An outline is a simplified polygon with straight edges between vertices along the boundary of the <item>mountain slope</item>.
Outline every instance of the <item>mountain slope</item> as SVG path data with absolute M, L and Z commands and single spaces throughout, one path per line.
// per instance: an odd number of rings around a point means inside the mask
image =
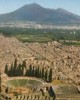
M 42 22 L 57 23 L 80 23 L 80 16 L 73 14 L 65 10 L 60 8 L 58 9 L 50 9 L 44 8 L 37 4 L 33 3 L 33 4 L 26 5 L 15 11 L 10 13 L 0 15 L 0 20 L 1 22 L 5 21 L 3 22 L 8 21 L 31 21 Z

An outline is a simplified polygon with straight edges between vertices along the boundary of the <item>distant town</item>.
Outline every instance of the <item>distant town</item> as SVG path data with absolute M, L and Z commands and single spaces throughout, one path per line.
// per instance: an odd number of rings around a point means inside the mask
M 6 27 L 19 28 L 28 28 L 41 29 L 62 29 L 65 30 L 63 29 L 72 30 L 79 30 L 80 29 L 80 25 L 57 25 L 45 24 L 41 24 L 34 22 L 8 22 L 4 23 L 0 23 L 0 27 Z

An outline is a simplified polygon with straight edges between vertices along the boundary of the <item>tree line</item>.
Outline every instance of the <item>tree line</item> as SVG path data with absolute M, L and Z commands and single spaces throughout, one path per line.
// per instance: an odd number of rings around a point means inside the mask
M 75 30 L 74 28 L 74 30 L 60 29 L 34 29 L 20 28 L 15 28 L 5 27 L 1 27 L 0 30 L 0 34 L 4 33 L 2 34 L 5 36 L 9 36 L 7 37 L 16 36 L 20 36 L 20 35 L 25 37 L 26 35 L 31 36 L 37 36 L 48 37 L 52 39 L 53 40 L 79 40 L 80 42 L 80 28 L 79 30 Z M 24 41 L 27 42 L 27 41 L 28 40 Z M 24 42 L 23 40 L 22 42 Z
M 9 66 L 6 64 L 4 72 L 10 77 L 23 76 L 35 77 L 40 78 L 46 81 L 47 82 L 52 82 L 52 68 L 48 69 L 50 70 L 43 68 L 45 67 L 41 68 L 38 66 L 36 67 L 32 65 L 29 65 L 27 69 L 26 62 L 25 60 L 22 61 L 22 65 L 20 62 L 18 65 L 17 60 L 16 58 L 13 63 Z

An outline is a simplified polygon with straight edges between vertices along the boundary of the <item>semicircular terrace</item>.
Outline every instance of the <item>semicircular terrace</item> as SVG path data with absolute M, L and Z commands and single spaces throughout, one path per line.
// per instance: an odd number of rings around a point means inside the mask
M 31 87 L 35 87 L 36 85 L 36 87 L 44 85 L 44 81 L 36 78 L 24 77 L 12 77 L 14 78 L 9 78 L 11 79 L 7 80 L 6 85 L 9 87 L 13 87 L 11 86 L 16 87 L 26 87 L 30 86 Z

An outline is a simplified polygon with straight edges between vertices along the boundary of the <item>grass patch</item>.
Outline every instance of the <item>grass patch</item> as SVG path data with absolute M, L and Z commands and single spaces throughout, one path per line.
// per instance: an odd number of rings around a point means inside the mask
M 52 41 L 52 38 L 48 36 L 44 36 L 36 35 L 17 35 L 16 37 L 19 41 L 24 42 L 47 42 Z
M 72 46 L 70 45 L 76 46 L 80 46 L 80 41 L 68 41 L 66 40 L 61 43 L 64 45 L 65 45 Z
M 26 87 L 27 85 L 32 86 L 38 86 L 42 84 L 42 82 L 35 80 L 22 79 L 15 79 L 13 80 L 9 80 L 7 83 L 8 86 L 19 87 Z

